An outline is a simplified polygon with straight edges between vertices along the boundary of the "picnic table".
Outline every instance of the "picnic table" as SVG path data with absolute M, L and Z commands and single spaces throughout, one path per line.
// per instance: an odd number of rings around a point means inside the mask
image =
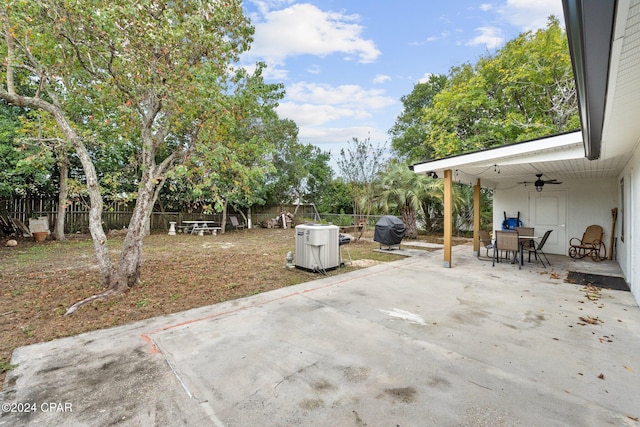
M 193 235 L 198 235 L 202 236 L 206 233 L 210 233 L 213 235 L 217 235 L 217 232 L 222 230 L 222 228 L 218 222 L 205 220 L 197 220 L 193 221 L 182 221 L 184 233 L 189 233 Z

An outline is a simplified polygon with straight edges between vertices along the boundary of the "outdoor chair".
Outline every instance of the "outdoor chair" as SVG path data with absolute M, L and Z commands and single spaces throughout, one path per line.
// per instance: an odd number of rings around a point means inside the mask
M 486 252 L 486 256 L 489 257 L 488 252 L 489 254 L 489 250 L 494 250 L 495 248 L 493 243 L 489 234 L 486 230 L 479 230 L 480 245 L 485 248 Z M 478 250 L 478 256 L 480 252 Z
M 230 220 L 232 224 L 232 225 L 236 230 L 239 229 L 243 229 L 245 228 L 245 224 L 244 223 L 240 224 L 236 216 L 230 216 Z
M 495 262 L 499 262 L 499 251 L 507 251 L 507 253 L 514 252 L 512 263 L 518 262 L 519 270 L 521 267 L 521 263 L 518 257 L 520 249 L 519 243 L 518 232 L 516 231 L 507 231 L 495 230 L 495 236 L 496 240 L 495 245 L 493 261 L 493 266 L 495 266 Z
M 598 261 L 606 259 L 606 247 L 602 240 L 604 233 L 603 228 L 598 225 L 589 225 L 586 229 L 581 239 L 575 238 L 571 238 L 570 241 L 569 256 L 573 258 L 583 258 L 589 255 L 594 261 Z
M 528 250 L 533 247 L 534 247 L 534 240 L 532 239 L 528 240 L 524 240 L 521 236 L 535 236 L 534 231 L 535 233 L 535 229 L 532 227 L 516 227 L 516 231 L 518 231 L 522 246 L 523 246 L 523 250 Z
M 545 263 L 541 260 L 543 255 L 549 266 L 551 265 L 548 259 L 542 249 L 552 231 L 553 230 L 547 230 L 540 241 L 539 243 L 534 242 L 530 247 L 523 247 L 523 250 L 528 250 L 528 261 L 531 262 L 531 254 L 534 253 L 534 259 L 537 260 L 539 259 L 542 264 L 543 268 L 545 268 Z

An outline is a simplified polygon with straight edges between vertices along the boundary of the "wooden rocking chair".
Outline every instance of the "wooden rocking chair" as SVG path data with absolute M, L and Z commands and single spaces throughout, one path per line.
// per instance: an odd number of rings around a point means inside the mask
M 569 252 L 569 256 L 573 258 L 582 258 L 589 256 L 595 261 L 606 260 L 606 247 L 602 240 L 604 233 L 603 228 L 598 225 L 589 225 L 586 229 L 581 239 L 575 238 L 571 238 Z

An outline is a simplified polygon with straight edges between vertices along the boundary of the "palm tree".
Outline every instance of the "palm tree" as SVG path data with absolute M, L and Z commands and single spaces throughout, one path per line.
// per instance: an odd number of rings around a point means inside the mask
M 410 170 L 407 165 L 396 160 L 389 162 L 381 178 L 379 191 L 376 200 L 379 207 L 383 212 L 391 214 L 398 214 L 407 227 L 406 238 L 417 238 L 417 218 L 419 213 L 424 213 L 425 201 L 429 200 L 442 202 L 443 198 L 443 182 L 429 177 L 425 175 L 417 174 Z

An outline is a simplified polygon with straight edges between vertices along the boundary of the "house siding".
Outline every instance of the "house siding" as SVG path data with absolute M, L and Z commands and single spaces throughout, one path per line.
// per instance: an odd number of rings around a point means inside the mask
M 616 227 L 617 245 L 617 258 L 626 280 L 637 302 L 640 306 L 640 286 L 639 279 L 640 249 L 639 245 L 640 239 L 640 229 L 638 218 L 640 211 L 640 148 L 636 147 L 630 161 L 619 176 L 617 182 L 619 195 L 624 191 L 623 202 Z M 620 181 L 624 181 L 624 186 L 620 186 Z

